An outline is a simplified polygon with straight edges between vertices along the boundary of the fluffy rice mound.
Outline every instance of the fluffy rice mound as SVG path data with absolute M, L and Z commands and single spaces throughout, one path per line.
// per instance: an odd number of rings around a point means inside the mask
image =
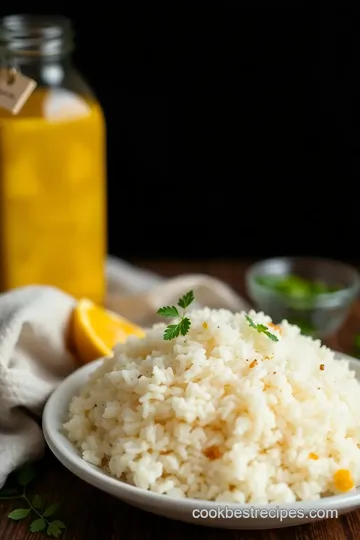
M 272 334 L 278 338 L 277 342 L 252 327 L 245 313 L 234 314 L 225 310 L 202 309 L 190 313 L 191 325 L 188 335 L 169 341 L 163 339 L 165 324 L 158 324 L 149 330 L 143 339 L 132 337 L 124 344 L 116 347 L 114 357 L 107 359 L 92 375 L 80 394 L 71 400 L 68 420 L 64 427 L 68 437 L 79 449 L 84 460 L 102 468 L 111 475 L 141 488 L 172 496 L 231 502 L 260 504 L 316 499 L 324 495 L 347 491 L 360 483 L 360 384 L 346 361 L 334 359 L 334 353 L 318 341 L 301 335 L 298 328 L 284 321 L 277 327 L 271 326 L 271 319 L 262 313 L 248 312 L 254 323 L 268 326 Z

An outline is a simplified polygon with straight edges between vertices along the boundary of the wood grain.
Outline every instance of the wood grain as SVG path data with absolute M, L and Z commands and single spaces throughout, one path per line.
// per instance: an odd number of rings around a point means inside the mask
M 41 474 L 35 482 L 32 489 L 46 498 L 48 502 L 61 501 L 61 506 L 58 517 L 68 525 L 61 538 L 65 540 L 178 540 L 182 539 L 195 540 L 199 534 L 206 535 L 207 540 L 286 540 L 290 538 L 297 540 L 350 540 L 360 538 L 360 511 L 353 512 L 336 520 L 331 520 L 289 529 L 279 529 L 268 531 L 236 531 L 207 528 L 176 522 L 150 514 L 129 506 L 103 493 L 78 479 L 57 462 L 55 458 L 47 451 L 41 469 Z M 207 261 L 195 262 L 179 261 L 145 262 L 146 267 L 166 277 L 184 273 L 207 273 L 226 282 L 241 294 L 245 294 L 244 285 L 244 273 L 250 262 L 225 261 L 221 262 Z M 17 506 L 17 501 L 0 502 L 0 540 L 33 540 L 42 537 L 38 534 L 28 533 L 28 524 L 7 519 L 7 514 Z M 337 336 L 328 341 L 333 348 L 351 354 L 354 335 L 360 328 L 360 302 L 354 307 L 348 320 Z

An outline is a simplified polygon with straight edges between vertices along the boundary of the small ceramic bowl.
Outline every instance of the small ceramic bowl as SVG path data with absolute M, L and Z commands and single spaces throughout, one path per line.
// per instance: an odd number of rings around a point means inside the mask
M 299 326 L 305 334 L 311 335 L 316 338 L 323 338 L 328 337 L 337 331 L 346 319 L 350 308 L 360 290 L 360 276 L 357 270 L 353 267 L 338 261 L 316 258 L 294 257 L 283 257 L 263 260 L 252 265 L 246 273 L 246 282 L 247 292 L 257 309 L 271 316 L 275 323 L 284 319 Z
M 287 527 L 339 516 L 360 507 L 360 488 L 350 493 L 323 498 L 315 501 L 300 502 L 289 504 L 274 504 L 254 506 L 247 504 L 226 503 L 177 498 L 158 494 L 133 486 L 109 476 L 99 468 L 91 465 L 82 459 L 77 450 L 65 436 L 62 427 L 67 418 L 68 407 L 71 399 L 87 381 L 91 372 L 99 366 L 102 360 L 83 366 L 63 381 L 53 393 L 46 404 L 43 416 L 43 429 L 45 438 L 50 449 L 65 467 L 82 480 L 127 503 L 146 511 L 173 519 L 195 524 L 226 529 L 270 529 Z M 360 379 L 360 361 L 350 359 L 350 367 L 355 370 L 357 378 Z

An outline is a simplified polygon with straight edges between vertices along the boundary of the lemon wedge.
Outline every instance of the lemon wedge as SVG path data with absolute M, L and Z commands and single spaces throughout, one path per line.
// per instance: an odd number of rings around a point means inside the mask
M 124 343 L 129 335 L 135 335 L 139 337 L 144 337 L 145 333 L 143 329 L 117 314 L 103 308 L 86 299 L 81 299 L 76 306 L 73 312 L 71 327 L 71 336 L 75 351 L 81 363 L 87 363 L 104 356 L 112 356 L 112 349 L 118 343 Z

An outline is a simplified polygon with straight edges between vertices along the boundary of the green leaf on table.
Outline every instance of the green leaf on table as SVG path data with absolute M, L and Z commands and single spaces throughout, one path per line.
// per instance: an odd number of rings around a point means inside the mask
M 43 515 L 45 518 L 50 517 L 54 514 L 55 514 L 59 507 L 60 506 L 59 503 L 53 503 L 53 504 L 46 508 L 44 512 L 43 511 Z
M 47 531 L 46 531 L 48 536 L 52 536 L 58 539 L 61 534 L 62 534 L 62 530 L 66 528 L 65 524 L 62 521 L 58 520 L 53 520 L 48 526 Z
M 29 514 L 31 509 L 29 508 L 25 509 L 16 509 L 12 511 L 12 512 L 8 514 L 8 518 L 9 518 L 16 521 L 25 519 Z
M 43 500 L 41 496 L 37 494 L 36 493 L 32 501 L 33 506 L 37 509 L 41 509 L 43 505 Z
M 44 519 L 40 518 L 35 520 L 30 524 L 30 531 L 33 532 L 39 532 L 43 531 L 46 527 L 46 522 Z
M 36 472 L 34 468 L 31 464 L 26 464 L 18 471 L 17 476 L 17 481 L 20 485 L 24 487 L 31 483 L 31 481 L 35 478 L 36 474 Z

